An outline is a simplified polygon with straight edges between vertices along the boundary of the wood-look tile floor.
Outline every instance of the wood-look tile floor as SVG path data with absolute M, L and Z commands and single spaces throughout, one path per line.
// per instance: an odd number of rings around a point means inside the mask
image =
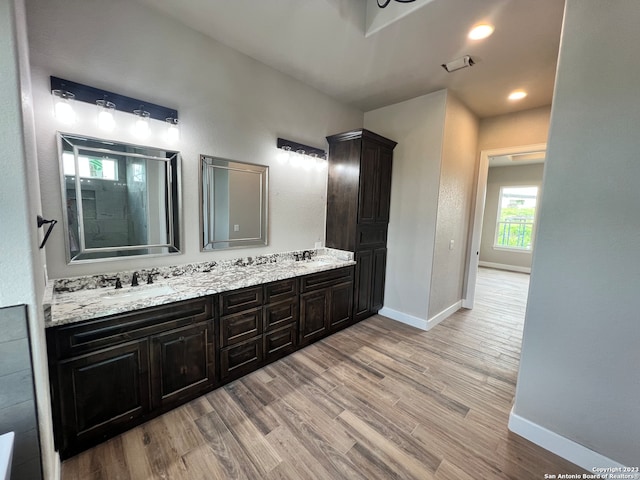
M 581 469 L 507 431 L 507 422 L 514 395 L 529 275 L 480 269 L 475 309 L 461 310 L 427 333 L 377 315 L 74 457 L 63 463 L 63 480 L 114 479 L 140 480 L 153 479 L 187 480 L 236 479 L 418 479 L 422 480 L 543 479 L 545 473 L 583 473 Z

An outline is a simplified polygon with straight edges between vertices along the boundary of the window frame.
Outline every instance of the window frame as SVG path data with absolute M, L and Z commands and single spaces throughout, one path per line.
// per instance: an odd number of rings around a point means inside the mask
M 511 184 L 504 184 L 499 187 L 497 207 L 496 217 L 493 241 L 493 249 L 503 251 L 519 253 L 526 253 L 531 254 L 534 248 L 534 243 L 537 220 L 540 192 L 540 185 L 530 184 L 515 185 Z M 527 188 L 536 188 L 534 215 L 532 222 L 522 222 L 526 225 L 531 225 L 531 237 L 530 248 L 515 246 L 502 245 L 498 243 L 500 229 L 500 225 L 507 222 L 501 222 L 502 204 L 503 193 L 505 189 L 525 189 Z

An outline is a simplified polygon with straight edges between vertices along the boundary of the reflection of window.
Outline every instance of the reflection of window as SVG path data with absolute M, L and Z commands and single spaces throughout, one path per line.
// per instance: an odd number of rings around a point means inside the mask
M 532 241 L 537 200 L 538 187 L 505 187 L 500 188 L 498 213 L 494 247 L 518 250 L 530 251 L 532 247 Z
M 117 161 L 106 157 L 102 158 L 83 156 L 78 156 L 79 175 L 83 178 L 94 178 L 114 181 L 118 179 L 117 165 Z M 65 176 L 75 176 L 75 167 L 74 154 L 67 152 L 63 152 L 63 170 Z

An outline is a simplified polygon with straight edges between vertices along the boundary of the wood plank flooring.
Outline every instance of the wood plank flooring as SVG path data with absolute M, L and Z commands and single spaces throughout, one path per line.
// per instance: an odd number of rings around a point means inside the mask
M 545 473 L 583 473 L 581 469 L 509 432 L 506 427 L 514 395 L 529 275 L 480 268 L 475 309 L 461 310 L 427 333 L 376 315 L 362 322 L 64 462 L 63 480 L 120 479 L 127 480 L 296 479 L 419 479 L 423 480 L 542 479 Z

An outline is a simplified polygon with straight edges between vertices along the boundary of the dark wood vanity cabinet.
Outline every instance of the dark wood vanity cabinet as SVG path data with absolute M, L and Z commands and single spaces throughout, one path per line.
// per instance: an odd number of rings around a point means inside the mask
M 352 319 L 353 293 L 353 285 L 354 267 L 348 267 L 308 275 L 301 278 L 299 345 L 306 345 L 323 337 L 330 333 L 350 324 Z
M 326 245 L 331 248 L 354 251 L 356 263 L 353 297 L 353 321 L 359 321 L 377 312 L 383 306 L 386 263 L 386 246 L 390 207 L 392 160 L 395 142 L 367 130 L 361 129 L 326 137 L 329 143 L 329 169 L 327 207 Z
M 46 329 L 56 443 L 63 459 L 216 387 L 212 297 L 207 297 L 64 326 L 54 327 Z

